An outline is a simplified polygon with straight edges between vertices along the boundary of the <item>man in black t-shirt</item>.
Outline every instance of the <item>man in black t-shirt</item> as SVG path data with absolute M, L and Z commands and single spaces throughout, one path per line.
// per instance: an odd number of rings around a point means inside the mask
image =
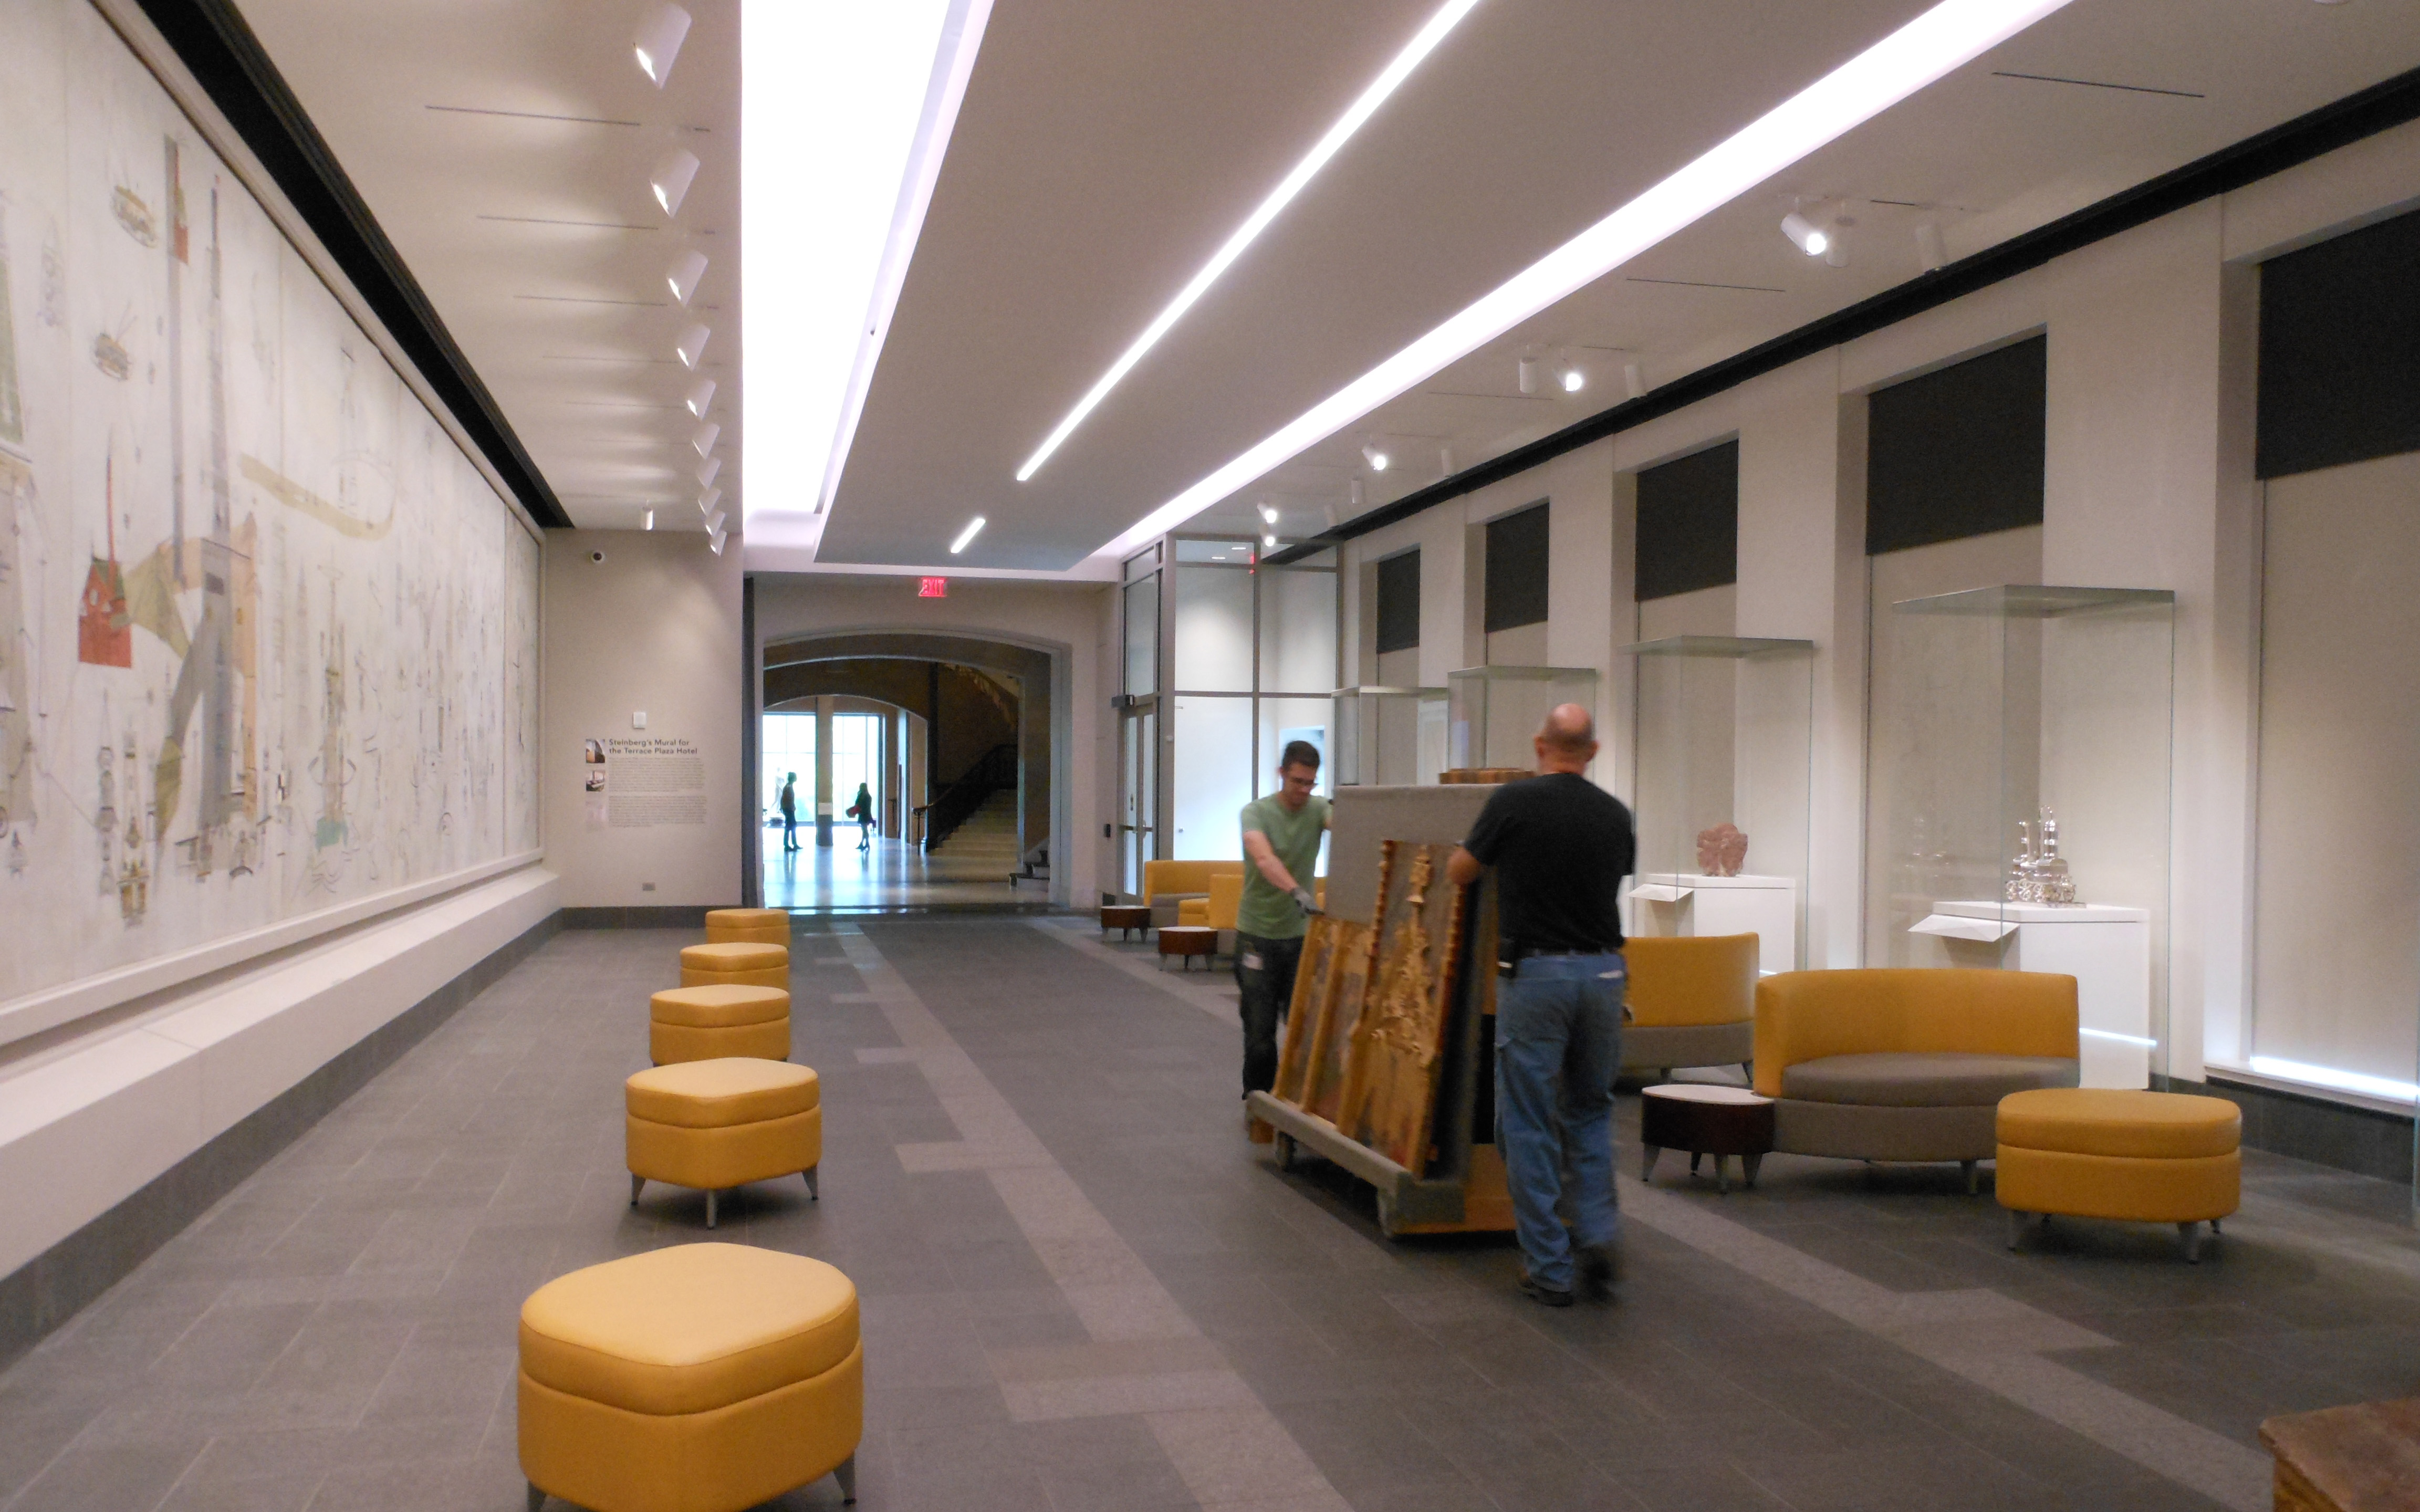
M 1501 947 L 1496 1017 L 1497 1141 L 1506 1167 L 1524 1258 L 1523 1291 L 1547 1306 L 1570 1306 L 1575 1286 L 1595 1300 L 1608 1296 L 1614 1280 L 1618 1212 L 1613 1184 L 1610 1114 L 1626 974 L 1617 899 L 1620 884 L 1635 865 L 1635 840 L 1629 811 L 1582 774 L 1598 750 L 1590 713 L 1567 703 L 1553 709 L 1534 741 L 1540 775 L 1498 787 L 1449 863 L 1449 878 L 1466 885 L 1495 868 Z M 1568 1234 L 1557 1212 L 1565 1170 L 1570 1171 L 1573 1223 Z

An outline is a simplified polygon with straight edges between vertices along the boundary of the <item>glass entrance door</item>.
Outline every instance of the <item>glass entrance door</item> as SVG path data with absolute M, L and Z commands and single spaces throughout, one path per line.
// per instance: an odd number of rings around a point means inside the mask
M 1127 896 L 1139 896 L 1142 890 L 1144 862 L 1156 856 L 1155 848 L 1157 784 L 1156 700 L 1145 700 L 1120 712 L 1119 814 L 1116 836 L 1120 890 Z

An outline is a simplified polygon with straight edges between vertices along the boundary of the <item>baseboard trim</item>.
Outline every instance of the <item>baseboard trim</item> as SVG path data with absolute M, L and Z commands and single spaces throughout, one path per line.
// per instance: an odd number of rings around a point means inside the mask
M 2367 1109 L 2319 1096 L 2308 1095 L 2232 1078 L 2212 1067 L 2205 1083 L 2169 1079 L 2169 1089 L 2223 1098 L 2237 1104 L 2242 1114 L 2243 1146 L 2410 1187 L 2414 1177 L 2414 1121 L 2411 1116 Z
M 708 906 L 565 907 L 560 913 L 563 927 L 572 929 L 675 928 L 703 929 Z
M 334 1058 L 0 1281 L 0 1368 L 16 1360 L 88 1305 L 467 1004 L 543 944 L 563 925 L 560 912 L 533 926 Z

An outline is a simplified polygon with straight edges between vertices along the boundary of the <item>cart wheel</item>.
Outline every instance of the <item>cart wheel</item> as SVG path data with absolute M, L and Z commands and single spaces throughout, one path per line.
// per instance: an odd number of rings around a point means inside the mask
M 1398 1239 L 1399 1231 L 1395 1205 L 1392 1196 L 1383 1191 L 1376 1193 L 1376 1212 L 1378 1226 L 1383 1237 L 1390 1240 Z
M 1278 1132 L 1274 1139 L 1276 1161 L 1280 1170 L 1292 1171 L 1296 1165 L 1298 1161 L 1298 1149 L 1295 1140 L 1289 1134 Z

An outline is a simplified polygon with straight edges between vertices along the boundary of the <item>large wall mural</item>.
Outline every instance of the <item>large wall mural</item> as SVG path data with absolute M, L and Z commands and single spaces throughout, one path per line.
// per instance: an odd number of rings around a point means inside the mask
M 0 8 L 0 1001 L 225 936 L 536 848 L 537 544 L 116 34 L 83 0 L 15 0 Z

